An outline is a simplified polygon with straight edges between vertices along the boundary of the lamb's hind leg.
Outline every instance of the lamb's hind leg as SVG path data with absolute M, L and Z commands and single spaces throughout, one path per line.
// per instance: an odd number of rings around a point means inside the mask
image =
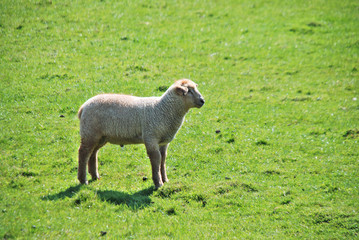
M 88 171 L 90 174 L 92 178 L 92 180 L 96 180 L 101 178 L 100 177 L 98 171 L 98 161 L 97 157 L 98 149 L 100 149 L 96 147 L 90 157 L 88 163 Z
M 96 145 L 91 142 L 87 142 L 82 140 L 81 143 L 80 147 L 78 151 L 78 180 L 79 180 L 81 184 L 88 184 L 88 182 L 86 178 L 86 168 L 90 157 L 93 152 L 94 148 Z
M 92 180 L 96 180 L 100 179 L 100 177 L 98 171 L 98 159 L 97 154 L 98 156 L 98 150 L 106 144 L 106 142 L 102 140 L 94 149 L 90 157 L 88 164 L 88 170 L 92 178 Z

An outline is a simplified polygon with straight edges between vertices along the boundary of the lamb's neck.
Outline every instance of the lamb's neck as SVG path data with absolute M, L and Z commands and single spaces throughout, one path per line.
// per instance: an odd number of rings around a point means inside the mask
M 165 113 L 166 116 L 172 120 L 177 120 L 181 119 L 182 120 L 188 111 L 188 110 L 182 101 L 178 101 L 178 99 L 172 98 L 169 96 L 164 96 L 160 99 L 159 103 L 159 107 L 160 107 L 162 111 L 161 112 Z

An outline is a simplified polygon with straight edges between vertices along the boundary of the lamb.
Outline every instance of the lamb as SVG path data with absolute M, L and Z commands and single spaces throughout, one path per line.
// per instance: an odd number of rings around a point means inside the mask
M 88 164 L 88 171 L 94 180 L 100 179 L 98 171 L 98 160 L 97 158 L 98 150 L 108 142 L 114 144 L 122 145 L 133 144 L 145 144 L 146 149 L 151 163 L 152 171 L 152 178 L 156 189 L 162 186 L 164 182 L 168 182 L 166 171 L 166 163 L 167 149 L 169 144 L 174 138 L 182 124 L 185 116 L 190 108 L 200 108 L 204 105 L 205 101 L 197 88 L 197 84 L 190 80 L 186 79 L 176 81 L 172 86 L 171 85 L 161 97 L 139 97 L 126 95 L 112 94 L 101 94 L 91 98 L 84 103 L 80 108 L 78 114 L 80 121 L 80 129 L 81 143 L 78 152 L 78 179 L 81 184 L 88 184 L 86 176 L 86 169 Z

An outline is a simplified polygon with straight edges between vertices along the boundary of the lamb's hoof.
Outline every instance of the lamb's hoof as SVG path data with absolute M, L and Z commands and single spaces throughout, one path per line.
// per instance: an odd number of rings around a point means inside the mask
M 156 191 L 157 190 L 164 185 L 162 184 L 164 183 L 159 183 L 161 184 L 156 184 L 155 187 Z
M 88 185 L 88 181 L 87 180 L 85 181 L 80 181 L 80 184 L 84 185 Z
M 98 176 L 92 176 L 92 181 L 95 181 L 100 180 L 100 176 L 96 175 Z

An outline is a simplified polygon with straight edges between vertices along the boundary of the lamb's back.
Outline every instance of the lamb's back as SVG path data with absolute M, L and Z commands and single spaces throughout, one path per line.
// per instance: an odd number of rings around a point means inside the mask
M 88 100 L 81 108 L 81 129 L 94 129 L 100 134 L 114 141 L 118 138 L 130 141 L 134 139 L 140 140 L 138 138 L 142 137 L 142 131 L 144 108 L 149 106 L 158 98 L 144 98 L 126 95 L 114 94 L 100 94 Z

